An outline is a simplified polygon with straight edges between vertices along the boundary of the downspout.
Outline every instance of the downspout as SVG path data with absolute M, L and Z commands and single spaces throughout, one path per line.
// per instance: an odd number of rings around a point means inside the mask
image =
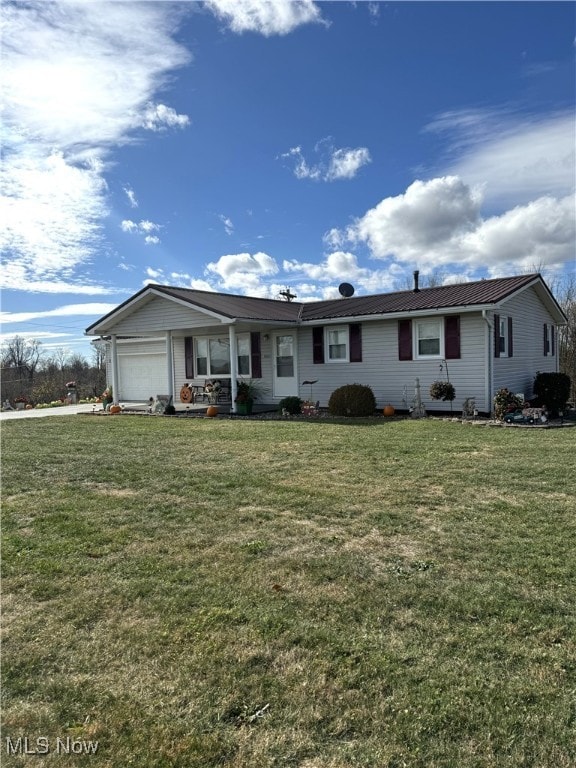
M 488 409 L 488 413 L 492 413 L 492 391 L 493 387 L 492 366 L 492 358 L 491 341 L 493 337 L 493 321 L 488 315 L 486 310 L 482 310 L 482 316 L 486 323 L 485 356 L 485 398 Z
M 236 403 L 235 403 L 237 392 L 237 339 L 234 325 L 230 323 L 229 328 L 230 363 L 230 374 L 231 378 L 230 385 L 230 396 L 231 398 L 230 413 L 234 414 L 236 411 Z
M 174 381 L 173 360 L 172 337 L 172 333 L 169 329 L 166 333 L 166 358 L 168 379 L 167 383 L 168 387 L 168 391 L 167 393 L 171 399 L 169 403 L 173 404 L 174 398 Z
M 110 338 L 111 340 L 111 363 L 112 385 L 112 392 L 113 404 L 118 405 L 119 403 L 119 393 L 118 388 L 119 384 L 118 367 L 117 342 L 117 336 L 113 333 Z

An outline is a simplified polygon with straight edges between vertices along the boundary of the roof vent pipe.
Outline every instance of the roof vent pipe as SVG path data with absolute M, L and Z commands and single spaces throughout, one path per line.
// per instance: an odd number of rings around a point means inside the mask
M 419 270 L 414 270 L 413 274 L 414 280 L 414 285 L 413 292 L 415 293 L 419 292 Z

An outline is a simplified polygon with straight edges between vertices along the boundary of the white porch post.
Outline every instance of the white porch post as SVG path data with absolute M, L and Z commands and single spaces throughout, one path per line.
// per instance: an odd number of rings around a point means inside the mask
M 230 387 L 231 404 L 230 409 L 231 413 L 236 413 L 236 406 L 235 401 L 237 393 L 237 360 L 238 356 L 237 351 L 237 341 L 236 337 L 235 326 L 231 324 L 229 327 L 230 362 L 230 374 L 231 378 Z
M 172 399 L 173 404 L 174 392 L 174 385 L 173 362 L 172 337 L 172 333 L 169 329 L 166 333 L 166 352 L 167 374 L 167 379 L 168 389 L 167 393 Z
M 111 364 L 112 386 L 112 390 L 113 404 L 119 404 L 119 389 L 118 391 L 119 384 L 118 367 L 117 344 L 117 336 L 114 334 L 111 335 Z

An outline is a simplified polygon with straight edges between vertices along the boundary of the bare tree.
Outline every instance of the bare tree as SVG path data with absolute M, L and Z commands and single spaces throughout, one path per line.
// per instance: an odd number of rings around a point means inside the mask
M 42 354 L 40 341 L 32 339 L 27 339 L 18 335 L 6 341 L 2 347 L 1 357 L 3 369 L 10 369 L 17 374 L 19 379 L 24 380 L 32 380 L 40 362 Z
M 576 404 L 576 275 L 570 274 L 561 279 L 556 290 L 556 297 L 567 318 L 567 325 L 558 327 L 558 344 L 559 366 L 560 371 L 568 375 L 571 380 L 571 402 Z

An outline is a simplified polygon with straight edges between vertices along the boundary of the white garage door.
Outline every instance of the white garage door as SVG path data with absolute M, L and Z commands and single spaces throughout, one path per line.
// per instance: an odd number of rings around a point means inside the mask
M 118 353 L 119 387 L 120 400 L 128 400 L 143 401 L 160 394 L 166 394 L 168 390 L 168 383 L 166 354 L 126 354 Z

